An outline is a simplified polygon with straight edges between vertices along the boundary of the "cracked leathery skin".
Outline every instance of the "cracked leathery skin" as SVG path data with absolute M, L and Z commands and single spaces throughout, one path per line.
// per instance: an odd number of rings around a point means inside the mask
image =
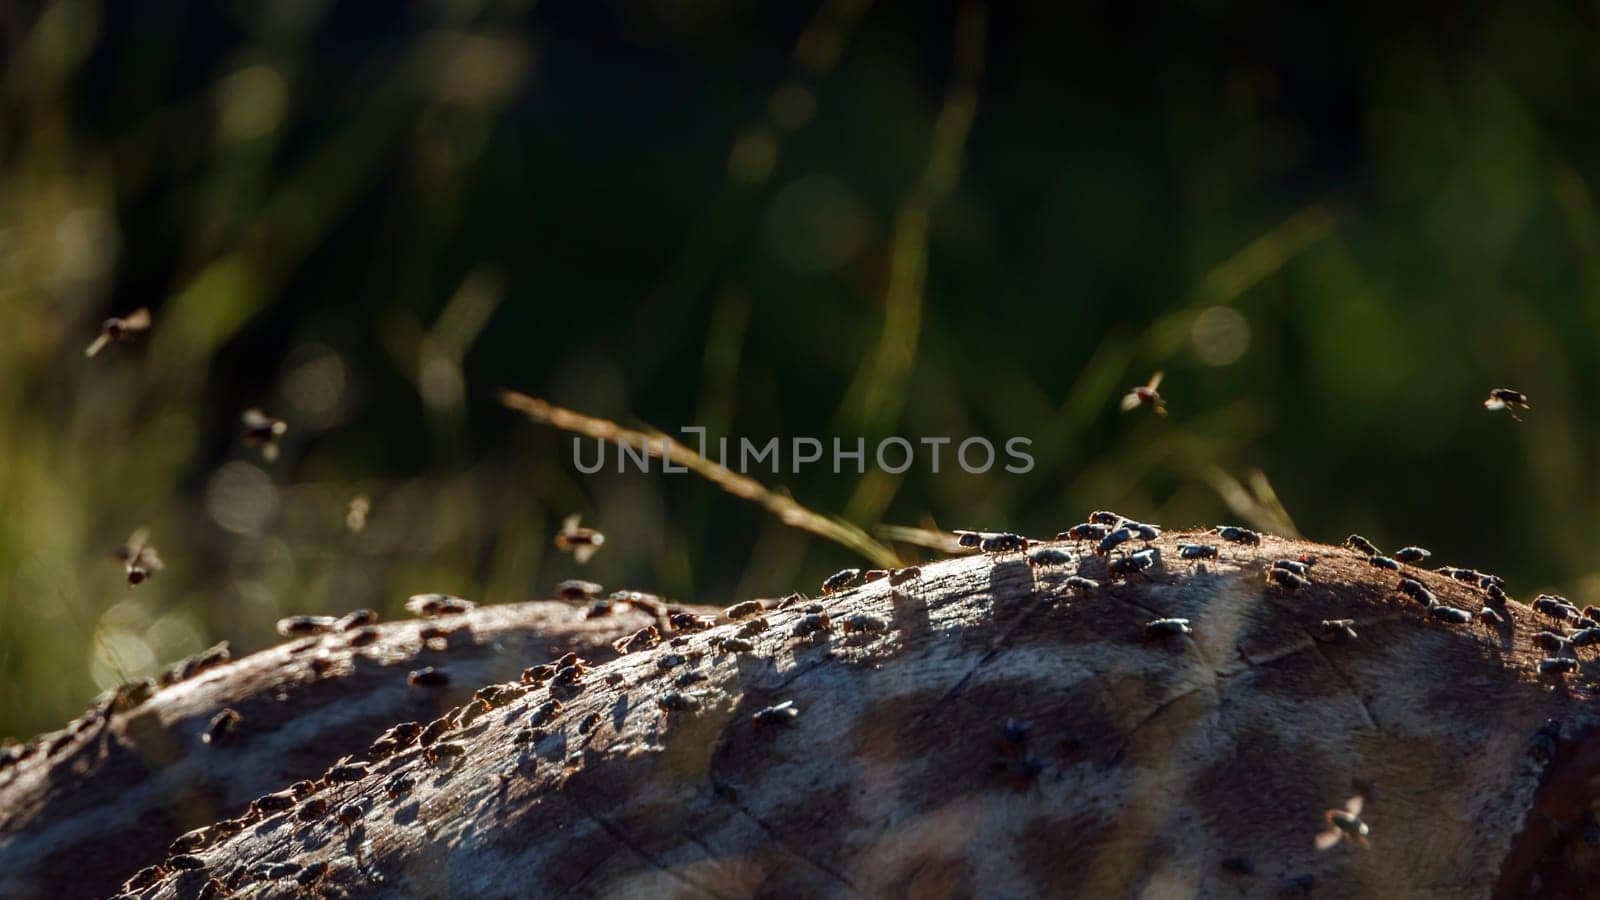
M 438 734 L 449 753 L 413 748 L 373 763 L 358 781 L 325 786 L 163 873 L 145 896 L 191 897 L 211 878 L 244 896 L 272 896 L 294 888 L 353 896 L 589 896 L 1516 897 L 1585 882 L 1575 821 L 1588 806 L 1591 662 L 1566 677 L 1539 676 L 1532 635 L 1548 625 L 1513 600 L 1499 623 L 1452 624 L 1394 589 L 1401 574 L 1419 578 L 1442 604 L 1476 612 L 1485 600 L 1480 589 L 1425 570 L 1383 571 L 1352 551 L 1267 537 L 1258 548 L 1222 543 L 1218 560 L 1179 561 L 1176 543 L 1217 542 L 1216 535 L 1171 532 L 1153 543 L 1162 560 L 1146 573 L 1114 581 L 1086 545 L 1058 544 L 1075 555 L 1069 564 L 1031 569 L 1020 552 L 923 563 L 921 576 L 893 586 L 888 579 L 764 612 L 765 630 L 743 618 L 553 678 Z M 1314 849 L 1324 812 L 1362 795 L 1370 845 Z M 1305 588 L 1268 585 L 1262 572 L 1274 559 L 1314 557 Z M 1189 634 L 1150 635 L 1144 625 L 1155 618 L 1189 619 Z M 857 614 L 887 621 L 886 630 L 844 627 Z M 1072 574 L 1100 581 L 1098 590 L 1068 590 Z M 1356 636 L 1320 623 L 1348 618 Z M 296 870 L 311 886 L 281 879 Z
M 364 755 L 375 737 L 397 721 L 432 719 L 488 682 L 516 678 L 523 668 L 573 650 L 597 660 L 615 655 L 608 642 L 655 620 L 641 611 L 624 609 L 606 617 L 586 618 L 584 609 L 563 603 L 533 602 L 479 607 L 466 615 L 379 623 L 370 633 L 353 631 L 298 639 L 252 655 L 206 667 L 188 663 L 188 677 L 173 677 L 142 703 L 104 715 L 107 699 L 66 730 L 41 737 L 39 751 L 0 770 L 0 898 L 105 896 L 141 867 L 161 862 L 170 843 L 182 833 L 241 813 L 257 797 L 320 774 L 343 755 Z M 450 676 L 447 684 L 424 689 L 407 686 L 407 672 L 430 665 Z M 223 709 L 233 709 L 241 718 L 213 743 L 201 738 L 213 718 Z

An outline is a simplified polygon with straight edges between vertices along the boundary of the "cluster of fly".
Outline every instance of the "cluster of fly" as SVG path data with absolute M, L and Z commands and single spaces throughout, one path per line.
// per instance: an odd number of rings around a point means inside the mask
M 471 602 L 458 597 L 440 593 L 415 594 L 407 600 L 405 608 L 415 616 L 428 618 L 449 615 L 463 614 L 472 610 L 476 605 Z
M 1104 557 L 1121 545 L 1134 540 L 1143 541 L 1146 545 L 1160 537 L 1161 529 L 1157 526 L 1141 522 L 1111 511 L 1100 510 L 1091 512 L 1087 520 L 1057 534 L 1054 540 L 1076 542 L 1096 542 L 1095 554 Z
M 422 725 L 414 720 L 394 725 L 375 740 L 368 748 L 368 758 L 374 760 L 384 759 L 400 751 L 415 741 L 422 732 Z
M 359 609 L 340 617 L 317 615 L 297 615 L 284 618 L 277 621 L 276 629 L 280 635 L 287 637 L 297 637 L 337 632 L 353 631 L 370 626 L 378 620 L 378 613 L 369 609 Z
M 1578 608 L 1565 598 L 1558 595 L 1542 594 L 1534 599 L 1531 605 L 1534 610 L 1558 621 L 1575 621 L 1585 617 Z
M 1449 606 L 1440 602 L 1436 595 L 1417 579 L 1403 576 L 1398 583 L 1397 590 L 1426 607 L 1433 617 L 1450 624 L 1469 624 L 1473 619 L 1473 614 L 1465 610 Z
M 1504 589 L 1504 581 L 1498 576 L 1467 568 L 1440 566 L 1434 572 L 1454 580 L 1485 590 L 1485 602 L 1475 615 L 1478 621 L 1493 626 L 1503 625 L 1507 619 L 1503 613 L 1508 597 Z M 1414 579 L 1402 579 L 1401 589 L 1429 607 L 1437 618 L 1453 623 L 1469 622 L 1474 616 L 1463 611 L 1442 605 Z M 1421 548 L 1409 547 L 1396 552 L 1395 556 L 1400 562 L 1419 563 L 1431 554 Z
M 1600 614 L 1591 607 L 1580 611 L 1562 596 L 1545 594 L 1537 596 L 1532 604 L 1534 610 L 1559 622 L 1589 623 L 1569 634 L 1562 631 L 1543 630 L 1534 636 L 1533 643 L 1552 655 L 1541 660 L 1538 665 L 1539 674 L 1558 675 L 1577 671 L 1579 664 L 1575 654 L 1578 648 L 1600 645 Z M 1571 653 L 1572 657 L 1560 657 L 1563 652 Z
M 986 553 L 997 553 L 1018 551 L 1027 547 L 1029 541 L 1021 535 L 1009 532 L 987 532 L 959 530 L 954 532 L 959 546 L 963 548 L 976 549 Z
M 160 678 L 161 684 L 170 685 L 193 678 L 206 671 L 229 662 L 232 657 L 228 642 L 224 641 L 188 658 L 164 671 Z
M 581 658 L 574 652 L 569 652 L 554 662 L 555 671 L 550 680 L 552 685 L 568 687 L 581 683 L 583 676 L 590 670 L 589 661 Z
M 986 553 L 1003 553 L 1020 551 L 1028 547 L 1028 540 L 1021 535 L 1010 532 L 1003 532 L 982 535 L 977 546 L 980 551 Z
M 1138 536 L 1132 529 L 1125 527 L 1117 527 L 1106 534 L 1099 542 L 1094 551 L 1097 556 L 1105 556 L 1121 545 L 1134 539 Z
M 1409 577 L 1401 577 L 1398 586 L 1398 590 L 1430 609 L 1434 608 L 1440 605 L 1436 596 L 1419 580 Z
M 286 789 L 256 798 L 249 807 L 251 819 L 260 819 L 293 809 L 298 802 L 315 792 L 317 786 L 309 781 L 300 781 Z
M 1504 588 L 1504 580 L 1495 575 L 1481 572 L 1474 569 L 1442 566 L 1435 569 L 1437 573 L 1461 582 L 1473 585 L 1486 590 L 1492 587 Z
M 1054 540 L 1059 541 L 1081 542 L 1098 541 L 1104 538 L 1111 530 L 1109 526 L 1102 524 L 1090 522 L 1085 522 L 1073 526 L 1065 531 L 1057 533 Z
M 522 696 L 523 690 L 520 686 L 508 684 L 493 684 L 478 689 L 474 694 L 474 700 L 480 701 L 487 704 L 492 708 L 500 708 L 507 705 Z
M 1469 569 L 1441 566 L 1434 571 L 1449 578 L 1479 587 L 1486 591 L 1486 603 L 1475 613 L 1443 604 L 1418 578 L 1402 575 L 1397 586 L 1399 591 L 1427 607 L 1433 617 L 1451 624 L 1467 624 L 1475 620 L 1492 625 L 1504 624 L 1505 619 L 1499 610 L 1504 608 L 1507 599 L 1502 578 Z M 1347 547 L 1366 557 L 1373 567 L 1391 571 L 1401 571 L 1403 566 L 1420 564 L 1433 555 L 1426 549 L 1415 546 L 1403 547 L 1389 556 L 1383 555 L 1375 544 L 1359 534 L 1351 534 L 1344 542 Z

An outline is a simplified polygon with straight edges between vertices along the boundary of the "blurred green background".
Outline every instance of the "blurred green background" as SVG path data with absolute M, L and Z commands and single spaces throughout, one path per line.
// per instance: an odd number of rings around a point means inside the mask
M 537 597 L 568 576 L 714 603 L 790 590 L 859 559 L 689 475 L 576 474 L 569 436 L 529 423 L 496 402 L 502 385 L 624 423 L 749 437 L 1030 436 L 1038 467 L 1028 476 L 915 467 L 903 477 L 836 475 L 823 466 L 761 480 L 818 511 L 873 526 L 1004 527 L 1048 535 L 1102 506 L 1174 527 L 1236 519 L 1332 541 L 1353 530 L 1505 575 L 1517 597 L 1548 589 L 1600 601 L 1596 460 L 1600 377 L 1599 52 L 1594 8 L 1556 2 L 1309 8 L 1210 0 L 1130 12 L 1111 5 L 685 0 L 470 1 L 369 4 L 61 0 L 7 6 L 0 27 L 0 735 L 57 726 L 100 689 L 226 638 L 242 653 L 272 643 L 279 615 L 372 606 L 394 615 L 411 592 L 446 591 L 489 603 Z M 282 457 L 270 465 L 239 440 L 238 412 L 257 404 L 290 422 Z M 144 524 L 168 568 L 131 590 L 109 552 Z M 550 546 L 560 518 L 579 510 L 611 540 L 585 568 Z M 151 333 L 84 358 L 101 319 L 145 305 L 155 312 Z M 1162 368 L 1171 416 L 1118 413 L 1118 397 Z M 1536 408 L 1520 425 L 1480 405 L 1495 385 L 1527 390 Z M 346 528 L 347 503 L 371 496 L 367 528 Z

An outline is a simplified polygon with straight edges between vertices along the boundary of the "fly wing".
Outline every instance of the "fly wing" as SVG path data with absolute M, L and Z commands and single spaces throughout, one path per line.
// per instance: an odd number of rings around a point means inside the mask
M 561 530 L 562 533 L 567 534 L 573 533 L 578 529 L 582 514 L 574 513 L 563 519 Z
M 148 539 L 148 528 L 141 527 L 131 534 L 125 543 L 113 553 L 113 557 L 124 563 L 133 562 L 145 549 Z
M 1345 809 L 1351 816 L 1360 816 L 1364 805 L 1364 798 L 1358 795 L 1350 798 L 1346 801 Z
M 1484 401 L 1485 408 L 1492 411 L 1497 411 L 1505 409 L 1506 405 L 1504 401 L 1496 397 L 1490 397 Z
M 1142 403 L 1139 395 L 1136 391 L 1131 391 L 1125 394 L 1121 400 L 1120 407 L 1122 412 L 1128 412 L 1134 410 Z
M 595 544 L 578 544 L 573 549 L 573 556 L 575 561 L 580 564 L 586 563 L 598 550 L 599 546 Z
M 123 329 L 127 331 L 144 331 L 149 329 L 151 325 L 151 315 L 148 308 L 141 307 L 122 317 L 121 322 Z
M 101 334 L 85 349 L 85 357 L 93 357 L 99 353 L 110 341 L 109 335 L 105 334 Z
M 1159 386 L 1164 378 L 1164 371 L 1156 371 L 1151 377 L 1146 387 L 1152 392 L 1158 390 Z
M 1320 851 L 1324 851 L 1334 846 L 1340 842 L 1341 834 L 1337 828 L 1329 828 L 1318 833 L 1315 838 L 1315 847 Z
M 271 425 L 271 419 L 258 408 L 251 408 L 246 410 L 241 414 L 240 421 L 247 430 L 254 432 L 266 429 Z

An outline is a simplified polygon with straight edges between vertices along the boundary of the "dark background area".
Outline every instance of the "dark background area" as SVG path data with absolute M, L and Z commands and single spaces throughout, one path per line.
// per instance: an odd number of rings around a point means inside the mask
M 1600 65 L 1593 9 L 1567 4 L 1314 8 L 1209 2 L 1145 9 L 1048 4 L 780 2 L 99 3 L 65 0 L 4 13 L 0 169 L 0 733 L 23 735 L 60 723 L 98 690 L 227 638 L 240 653 L 269 644 L 279 615 L 369 606 L 397 615 L 409 593 L 440 590 L 491 603 L 532 598 L 573 575 L 713 604 L 787 591 L 860 559 L 690 475 L 575 473 L 571 439 L 501 407 L 502 386 L 626 424 L 752 438 L 1031 437 L 1034 472 L 975 475 L 921 457 L 908 474 L 752 473 L 813 509 L 862 526 L 1006 527 L 1046 536 L 1105 506 L 1174 528 L 1233 520 L 1335 542 L 1352 530 L 1504 575 L 1516 597 L 1554 589 L 1585 603 L 1600 598 L 1595 480 L 1600 228 L 1594 198 Z M 168 567 L 132 590 L 108 553 L 145 524 Z M 270 464 L 239 440 L 238 413 L 253 405 L 289 421 L 282 458 Z M 550 546 L 560 519 L 576 510 L 611 539 L 585 568 Z M 152 332 L 84 359 L 100 319 L 151 307 Z M 1171 416 L 1118 412 L 1118 398 L 1160 369 Z M 1528 391 L 1535 407 L 1521 424 L 1480 404 L 1496 385 Z M 367 528 L 346 528 L 347 503 L 371 497 Z

